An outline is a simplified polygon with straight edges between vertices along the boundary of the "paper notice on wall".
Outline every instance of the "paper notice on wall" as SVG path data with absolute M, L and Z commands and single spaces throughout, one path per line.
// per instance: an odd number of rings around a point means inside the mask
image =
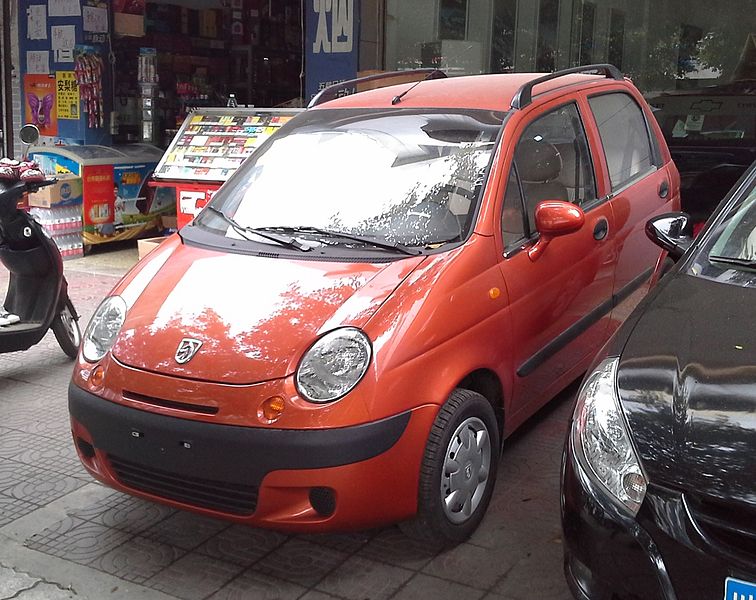
M 57 110 L 59 119 L 78 120 L 80 116 L 79 112 L 80 101 L 79 88 L 76 80 L 74 71 L 56 71 L 56 78 Z
M 74 51 L 70 49 L 59 49 L 55 51 L 55 63 L 74 63 Z
M 75 25 L 64 25 L 60 26 L 51 26 L 51 46 L 53 50 L 73 50 L 76 44 L 75 35 Z
M 32 5 L 27 8 L 27 37 L 31 40 L 40 40 L 47 39 L 47 6 L 43 4 L 41 5 Z
M 108 33 L 108 13 L 107 8 L 88 6 L 84 6 L 82 10 L 83 12 L 83 30 L 88 32 L 99 33 Z
M 26 72 L 30 74 L 50 74 L 49 63 L 49 51 L 26 51 L 26 57 L 27 67 Z
M 81 8 L 79 0 L 48 0 L 48 12 L 49 16 L 63 17 L 68 16 L 81 16 Z

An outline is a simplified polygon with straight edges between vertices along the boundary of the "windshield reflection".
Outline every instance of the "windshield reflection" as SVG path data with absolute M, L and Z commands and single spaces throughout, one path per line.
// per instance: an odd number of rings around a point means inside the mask
M 360 242 L 319 235 L 314 229 L 354 234 L 409 246 L 425 246 L 463 239 L 470 228 L 478 197 L 504 115 L 483 111 L 467 111 L 456 113 L 411 109 L 391 110 L 312 110 L 292 121 L 291 126 L 259 149 L 218 192 L 211 205 L 231 217 L 241 226 L 253 228 L 287 228 L 308 243 L 354 245 Z M 196 221 L 197 225 L 236 239 L 242 237 L 219 215 L 205 210 Z

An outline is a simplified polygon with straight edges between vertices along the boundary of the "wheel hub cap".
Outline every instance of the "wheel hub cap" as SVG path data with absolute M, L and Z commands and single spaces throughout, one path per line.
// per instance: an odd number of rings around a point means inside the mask
M 441 481 L 441 490 L 442 506 L 447 517 L 454 523 L 459 524 L 470 518 L 479 505 L 487 486 L 491 461 L 491 444 L 486 425 L 479 418 L 471 417 L 462 422 L 457 428 L 451 438 L 445 454 L 445 461 Z

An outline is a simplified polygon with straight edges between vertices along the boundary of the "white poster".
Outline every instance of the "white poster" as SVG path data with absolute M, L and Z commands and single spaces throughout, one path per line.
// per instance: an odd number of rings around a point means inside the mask
M 108 13 L 107 8 L 103 8 L 90 6 L 83 6 L 83 30 L 88 32 L 101 33 L 108 33 Z
M 79 0 L 48 0 L 48 12 L 49 16 L 63 17 L 68 16 L 81 16 L 81 10 Z
M 27 37 L 31 40 L 42 40 L 47 39 L 47 6 L 43 4 L 41 5 L 32 5 L 27 8 Z
M 62 25 L 60 26 L 51 26 L 51 46 L 53 50 L 73 50 L 75 46 L 75 25 Z
M 49 51 L 43 50 L 45 51 L 26 51 L 27 73 L 30 74 L 50 74 L 49 63 Z

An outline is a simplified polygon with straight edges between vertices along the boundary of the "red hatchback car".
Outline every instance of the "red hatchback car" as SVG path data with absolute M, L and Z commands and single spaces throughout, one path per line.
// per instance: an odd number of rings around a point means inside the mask
M 347 530 L 401 521 L 410 534 L 445 541 L 463 541 L 479 523 L 491 497 L 503 439 L 582 372 L 646 285 L 659 253 L 643 233 L 648 218 L 679 208 L 679 177 L 657 125 L 640 93 L 611 65 L 597 65 L 550 74 L 488 75 L 447 79 L 434 72 L 421 81 L 336 97 L 354 81 L 329 89 L 255 152 L 193 221 L 137 265 L 100 305 L 87 328 L 68 397 L 73 435 L 81 461 L 96 479 L 127 493 L 238 522 L 295 531 Z

